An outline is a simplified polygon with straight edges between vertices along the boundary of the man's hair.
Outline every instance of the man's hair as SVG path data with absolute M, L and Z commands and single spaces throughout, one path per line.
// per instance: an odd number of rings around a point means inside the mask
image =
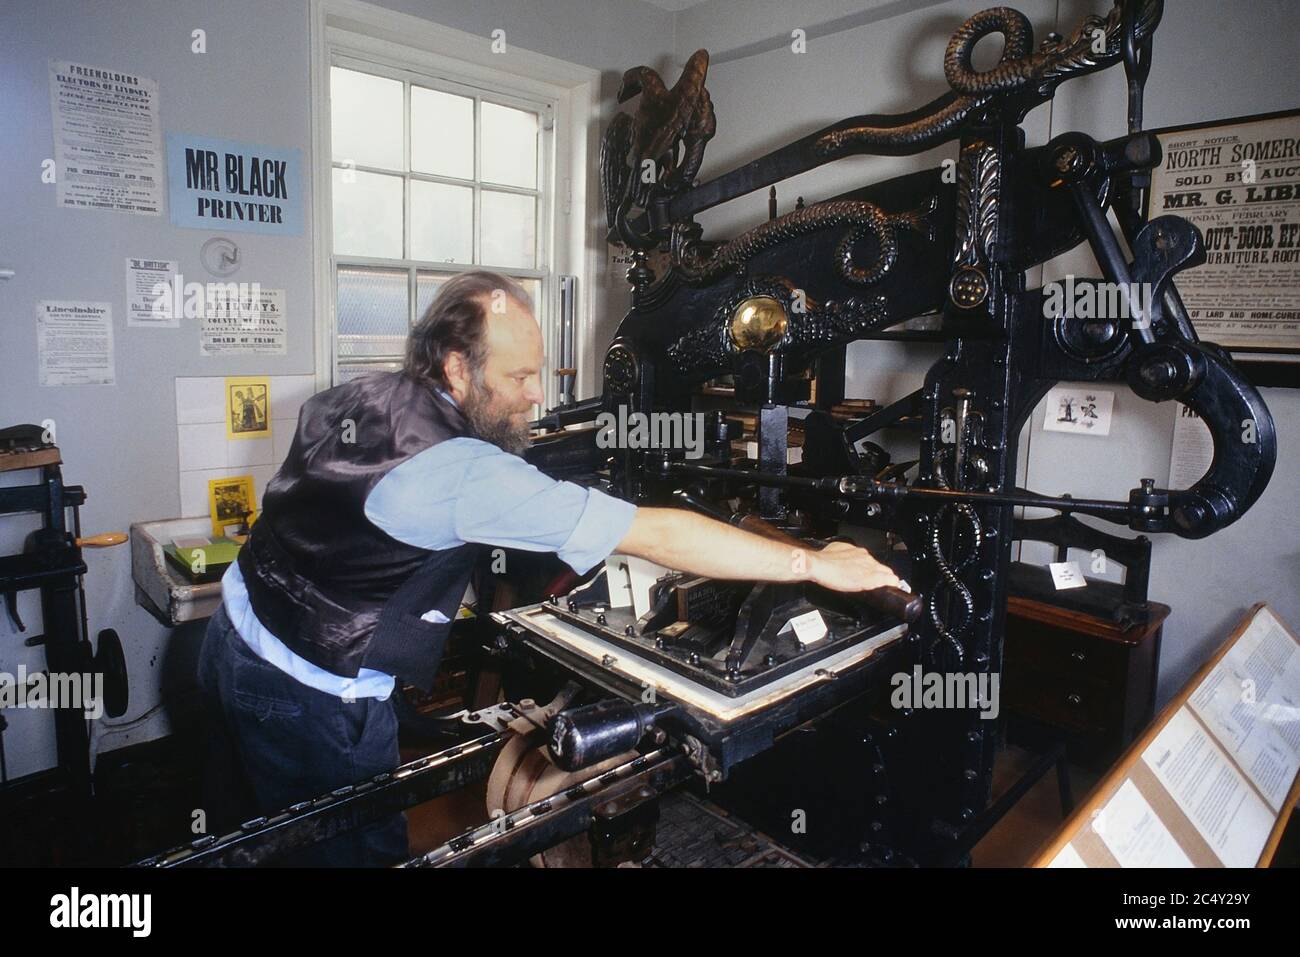
M 490 271 L 476 270 L 460 274 L 444 282 L 433 300 L 409 333 L 403 370 L 410 376 L 435 388 L 448 388 L 444 368 L 445 361 L 451 353 L 458 352 L 465 356 L 471 373 L 478 375 L 486 359 L 486 321 L 489 307 L 495 296 L 504 295 L 532 312 L 533 306 L 529 294 L 515 281 Z

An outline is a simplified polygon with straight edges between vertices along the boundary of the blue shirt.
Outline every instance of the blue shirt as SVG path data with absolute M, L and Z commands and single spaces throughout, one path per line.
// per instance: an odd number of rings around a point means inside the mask
M 476 543 L 533 551 L 553 551 L 581 575 L 612 553 L 630 528 L 637 507 L 598 491 L 550 478 L 520 458 L 479 439 L 460 437 L 443 441 L 409 458 L 384 476 L 367 497 L 364 507 L 366 518 L 391 536 L 413 546 L 436 551 Z M 257 655 L 308 686 L 348 699 L 366 697 L 387 698 L 394 688 L 393 676 L 363 667 L 356 678 L 337 676 L 294 654 L 256 619 L 237 563 L 232 563 L 222 580 L 224 605 L 238 633 Z M 444 620 L 438 612 L 430 611 L 431 620 Z

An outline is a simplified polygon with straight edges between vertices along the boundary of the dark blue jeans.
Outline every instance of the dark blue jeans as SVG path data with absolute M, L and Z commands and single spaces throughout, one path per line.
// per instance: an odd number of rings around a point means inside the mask
M 254 654 L 240 636 L 222 606 L 210 619 L 197 666 L 208 740 L 208 759 L 203 790 L 210 833 L 220 833 L 254 817 L 274 814 L 289 806 L 395 768 L 399 762 L 396 719 L 392 699 L 357 698 L 353 703 L 303 684 Z M 392 864 L 408 857 L 405 816 L 398 814 L 289 855 L 282 863 L 301 866 L 356 866 Z

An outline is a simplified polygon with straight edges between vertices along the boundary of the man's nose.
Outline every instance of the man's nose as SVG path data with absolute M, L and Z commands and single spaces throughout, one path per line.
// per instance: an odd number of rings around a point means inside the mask
M 528 380 L 525 390 L 525 398 L 533 404 L 541 404 L 544 400 L 544 393 L 542 389 L 540 377 L 533 377 Z

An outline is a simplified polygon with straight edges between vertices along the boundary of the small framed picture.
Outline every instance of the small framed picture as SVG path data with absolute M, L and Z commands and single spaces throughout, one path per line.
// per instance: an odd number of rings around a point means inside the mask
M 221 537 L 234 537 L 245 534 L 256 517 L 256 504 L 252 475 L 244 475 L 209 480 L 209 504 L 213 535 Z
M 269 377 L 248 377 L 230 378 L 225 379 L 227 438 L 232 439 L 267 438 L 271 437 L 271 424 L 269 400 Z

